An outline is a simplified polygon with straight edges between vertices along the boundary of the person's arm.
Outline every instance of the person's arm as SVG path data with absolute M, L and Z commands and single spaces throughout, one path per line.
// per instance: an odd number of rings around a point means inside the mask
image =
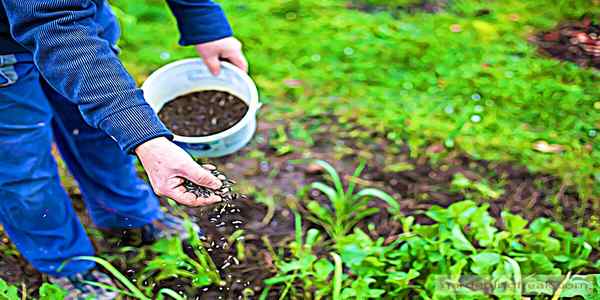
M 91 0 L 72 0 L 50 1 L 28 0 L 2 0 L 6 9 L 12 35 L 20 44 L 33 53 L 34 62 L 45 80 L 57 91 L 78 106 L 86 122 L 93 127 L 101 129 L 114 138 L 123 150 L 130 152 L 138 145 L 150 139 L 161 136 L 170 137 L 171 133 L 165 128 L 144 98 L 142 93 L 110 47 L 107 41 L 99 37 L 97 24 L 94 20 L 96 5 Z
M 145 100 L 142 93 L 109 46 L 108 42 L 98 37 L 98 27 L 94 20 L 96 9 L 95 2 L 88 0 L 69 0 L 51 1 L 29 0 L 2 0 L 9 20 L 11 33 L 17 42 L 33 53 L 34 62 L 45 80 L 58 92 L 77 105 L 85 121 L 93 127 L 100 128 L 115 140 L 123 150 L 132 153 L 140 145 L 150 142 L 166 152 L 159 154 L 168 157 L 158 164 L 154 162 L 156 155 L 154 147 L 144 147 L 144 151 L 137 153 L 145 166 L 153 166 L 152 170 L 147 170 L 154 188 L 159 195 L 169 196 L 178 202 L 183 195 L 161 180 L 175 176 L 184 177 L 197 182 L 197 174 L 202 173 L 208 180 L 196 183 L 203 184 L 211 181 L 211 186 L 215 187 L 220 185 L 216 178 L 193 162 L 189 156 L 185 157 L 178 150 L 182 151 L 164 137 L 172 136 Z M 168 161 L 171 154 L 175 157 L 175 161 Z
M 184 46 L 195 45 L 197 50 L 204 60 L 209 69 L 214 75 L 218 75 L 220 68 L 220 59 L 225 59 L 247 72 L 248 66 L 247 62 L 242 52 L 242 44 L 236 39 L 232 37 L 233 33 L 223 11 L 219 5 L 210 0 L 166 0 L 176 19 L 180 33 L 180 45 Z

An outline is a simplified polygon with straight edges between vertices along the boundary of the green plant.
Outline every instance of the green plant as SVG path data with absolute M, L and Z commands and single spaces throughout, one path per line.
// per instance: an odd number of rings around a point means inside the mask
M 343 278 L 342 269 L 342 264 L 340 256 L 332 251 L 330 255 L 333 259 L 333 263 L 325 257 L 320 258 L 312 252 L 316 250 L 313 248 L 322 241 L 321 233 L 316 229 L 312 228 L 307 231 L 304 237 L 302 233 L 302 221 L 300 216 L 297 212 L 295 215 L 295 241 L 290 245 L 291 255 L 291 259 L 279 258 L 276 263 L 279 272 L 276 276 L 265 280 L 267 294 L 270 286 L 282 285 L 283 289 L 279 295 L 279 299 L 284 299 L 288 296 L 293 299 L 324 299 L 330 297 L 334 300 L 342 300 L 340 293 Z
M 0 300 L 15 300 L 19 299 L 18 294 L 18 289 L 14 286 L 10 285 L 5 281 L 1 279 L 0 280 Z
M 306 207 L 310 214 L 307 218 L 311 221 L 322 226 L 329 236 L 335 241 L 341 238 L 351 230 L 359 222 L 365 218 L 378 212 L 379 208 L 369 206 L 370 201 L 374 199 L 382 200 L 388 205 L 388 209 L 393 216 L 400 217 L 400 207 L 396 200 L 388 194 L 380 190 L 373 188 L 366 188 L 356 192 L 356 181 L 350 179 L 347 188 L 344 188 L 342 181 L 337 172 L 329 163 L 317 159 L 314 163 L 324 169 L 333 185 L 333 187 L 322 182 L 313 182 L 304 189 L 300 191 L 300 196 L 304 198 L 307 196 L 307 192 L 313 189 L 322 192 L 327 198 L 329 202 L 330 208 L 327 207 L 315 200 L 309 200 Z M 358 178 L 365 167 L 365 163 L 363 160 L 355 170 L 352 176 L 354 178 Z
M 158 282 L 171 278 L 186 278 L 190 279 L 194 287 L 202 287 L 210 285 L 222 285 L 223 282 L 215 265 L 198 236 L 191 227 L 188 220 L 186 224 L 190 233 L 189 242 L 195 255 L 195 259 L 191 257 L 184 252 L 181 240 L 175 237 L 168 239 L 161 239 L 154 244 L 151 249 L 155 256 L 147 265 L 143 271 L 144 279 L 151 279 Z
M 460 173 L 455 173 L 452 178 L 451 186 L 453 191 L 457 191 L 462 193 L 469 199 L 490 199 L 492 200 L 500 198 L 504 193 L 503 189 L 499 187 L 494 187 L 485 180 L 479 181 L 473 181 L 464 176 L 464 174 Z
M 277 155 L 282 156 L 290 153 L 294 151 L 294 148 L 289 142 L 288 134 L 287 134 L 285 126 L 279 125 L 276 129 L 272 134 L 271 138 L 269 140 L 269 145 L 275 149 Z
M 45 283 L 40 287 L 39 292 L 40 300 L 62 300 L 67 296 L 67 292 L 61 288 L 53 284 Z
M 594 291 L 600 288 L 600 275 L 588 275 L 564 276 L 565 274 L 583 271 L 600 270 L 595 262 L 589 260 L 592 251 L 600 238 L 600 231 L 587 231 L 579 236 L 567 231 L 558 223 L 542 218 L 529 222 L 505 211 L 502 215 L 502 227 L 488 214 L 489 204 L 479 205 L 472 201 L 462 201 L 445 208 L 435 206 L 424 213 L 435 222 L 430 225 L 416 224 L 413 216 L 401 218 L 403 233 L 390 240 L 385 237 L 372 238 L 359 228 L 354 228 L 353 232 L 341 237 L 336 246 L 343 266 L 340 298 L 345 299 L 495 299 L 519 299 L 526 295 L 558 295 L 594 299 Z M 280 269 L 280 274 L 271 285 L 304 286 L 306 279 L 299 274 L 309 274 L 315 260 L 315 242 L 310 242 L 311 247 L 304 247 L 300 256 L 295 254 L 293 259 L 277 265 Z M 477 290 L 466 284 L 469 280 L 483 284 L 493 284 L 490 290 Z M 563 289 L 547 288 L 549 280 L 557 280 L 574 284 L 563 284 Z M 297 236 L 292 248 L 299 244 Z M 305 244 L 315 239 L 308 239 L 308 232 Z M 322 289 L 330 291 L 331 285 Z
M 154 295 L 148 292 L 146 294 L 139 289 L 124 275 L 114 267 L 111 263 L 100 257 L 84 256 L 78 256 L 80 257 L 75 257 L 70 260 L 85 260 L 94 262 L 104 268 L 126 288 L 122 289 L 115 286 L 110 286 L 102 283 L 89 281 L 84 282 L 88 284 L 97 286 L 118 292 L 122 295 L 142 300 L 149 300 L 154 298 L 164 300 L 165 295 L 177 300 L 182 300 L 186 299 L 176 292 L 167 288 L 162 288 Z

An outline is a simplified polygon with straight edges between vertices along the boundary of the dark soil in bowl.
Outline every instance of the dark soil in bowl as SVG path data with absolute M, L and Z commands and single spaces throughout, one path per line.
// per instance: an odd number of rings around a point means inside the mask
M 236 124 L 244 117 L 248 110 L 248 105 L 242 100 L 226 92 L 213 90 L 194 92 L 180 96 L 165 104 L 158 114 L 160 118 L 169 129 L 176 135 L 199 137 L 212 135 L 226 130 L 232 127 Z

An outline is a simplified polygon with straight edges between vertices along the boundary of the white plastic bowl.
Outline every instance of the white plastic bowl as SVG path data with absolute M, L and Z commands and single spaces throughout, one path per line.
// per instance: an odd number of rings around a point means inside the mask
M 152 73 L 142 85 L 145 97 L 150 106 L 158 113 L 164 104 L 178 97 L 189 93 L 206 90 L 217 90 L 227 92 L 237 97 L 245 102 L 249 108 L 244 118 L 232 127 L 222 132 L 210 136 L 198 137 L 181 136 L 175 135 L 174 142 L 188 151 L 191 155 L 201 157 L 218 157 L 230 154 L 245 146 L 251 139 L 256 129 L 256 114 L 261 105 L 259 102 L 257 89 L 251 78 L 244 72 L 230 63 L 222 62 L 220 74 L 216 77 L 211 74 L 201 58 L 180 60 L 164 66 Z

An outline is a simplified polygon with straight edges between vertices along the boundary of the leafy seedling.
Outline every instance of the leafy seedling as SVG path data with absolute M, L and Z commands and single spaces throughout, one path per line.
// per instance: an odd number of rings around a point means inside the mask
M 337 241 L 350 231 L 354 226 L 367 217 L 377 213 L 379 208 L 369 206 L 371 200 L 376 199 L 382 200 L 389 206 L 387 208 L 392 216 L 397 217 L 401 217 L 400 207 L 397 201 L 390 195 L 378 189 L 372 188 L 366 188 L 356 192 L 356 181 L 352 180 L 349 181 L 347 188 L 344 188 L 341 178 L 335 169 L 327 162 L 318 159 L 314 163 L 322 167 L 329 176 L 332 186 L 322 182 L 313 182 L 300 192 L 301 197 L 306 198 L 310 190 L 316 190 L 324 194 L 328 199 L 330 207 L 315 200 L 309 200 L 305 207 L 310 213 L 309 220 L 323 227 L 330 237 L 335 241 Z M 365 167 L 365 163 L 363 160 L 355 170 L 352 176 L 354 178 L 358 178 Z
M 291 298 L 299 298 L 306 299 L 311 298 L 311 290 L 315 289 L 314 299 L 322 299 L 329 297 L 334 300 L 341 300 L 341 292 L 343 276 L 342 269 L 342 262 L 341 257 L 337 254 L 331 251 L 330 255 L 333 259 L 333 263 L 325 257 L 320 258 L 314 254 L 314 247 L 322 241 L 321 233 L 316 229 L 312 228 L 307 231 L 305 236 L 302 233 L 302 220 L 299 213 L 295 213 L 295 241 L 289 246 L 293 256 L 287 259 L 281 257 L 275 261 L 279 271 L 277 275 L 264 281 L 267 287 L 261 295 L 266 295 L 270 286 L 277 285 L 285 286 L 278 299 L 285 299 L 289 294 Z M 297 281 L 302 284 L 296 284 Z

